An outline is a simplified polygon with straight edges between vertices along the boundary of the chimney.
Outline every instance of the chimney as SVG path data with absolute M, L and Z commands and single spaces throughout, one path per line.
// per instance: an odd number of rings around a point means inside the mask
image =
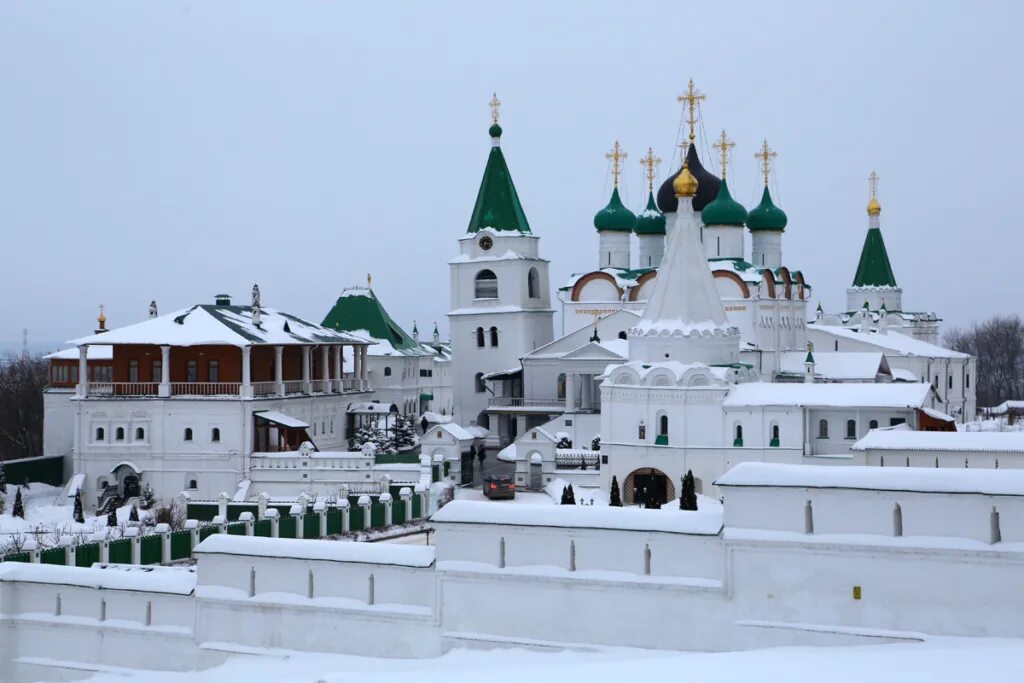
M 157 304 L 154 299 L 150 304 L 149 309 L 149 318 L 154 318 L 158 317 L 158 309 Z
M 258 284 L 254 284 L 251 294 L 252 298 L 251 307 L 253 325 L 258 328 L 261 326 L 260 302 L 260 293 Z

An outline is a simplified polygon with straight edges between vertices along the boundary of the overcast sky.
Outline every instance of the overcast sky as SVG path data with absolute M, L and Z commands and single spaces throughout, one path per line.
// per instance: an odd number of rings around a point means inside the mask
M 166 313 L 228 292 L 244 304 L 255 281 L 266 305 L 320 321 L 343 288 L 373 277 L 374 289 L 398 322 L 447 325 L 449 266 L 469 219 L 489 146 L 487 102 L 495 89 L 502 102 L 503 147 L 530 223 L 557 284 L 596 265 L 597 240 L 591 217 L 606 202 L 611 183 L 604 154 L 618 138 L 630 155 L 623 180 L 625 203 L 639 210 L 647 195 L 638 160 L 650 145 L 663 160 L 661 176 L 669 174 L 682 112 L 675 98 L 691 76 L 704 94 L 704 129 L 713 137 L 725 127 L 734 141 L 731 194 L 750 209 L 761 191 L 754 152 L 764 136 L 778 153 L 773 193 L 790 218 L 783 242 L 784 264 L 803 271 L 827 310 L 843 307 L 866 228 L 867 174 L 879 172 L 883 232 L 907 310 L 936 311 L 950 325 L 1021 309 L 1023 128 L 1020 124 L 1021 3 L 859 2 L 844 3 L 438 2 L 55 2 L 5 0 L 0 6 L 0 222 L 4 237 L 0 340 L 19 342 L 23 326 L 36 343 L 55 343 L 91 332 L 101 302 L 113 327 L 140 320 L 153 298 Z

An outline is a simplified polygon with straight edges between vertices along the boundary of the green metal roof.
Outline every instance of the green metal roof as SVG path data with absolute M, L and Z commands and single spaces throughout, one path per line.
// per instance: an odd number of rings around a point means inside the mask
M 746 223 L 750 230 L 772 230 L 783 231 L 787 224 L 788 219 L 784 211 L 773 204 L 767 185 L 763 192 L 761 202 L 749 212 Z
M 637 216 L 622 204 L 617 186 L 615 187 L 608 204 L 594 215 L 594 226 L 599 231 L 605 230 L 631 232 L 636 224 Z
M 896 287 L 897 285 L 887 254 L 883 238 L 880 229 L 876 227 L 870 227 L 865 239 L 856 273 L 853 282 L 853 287 Z
M 387 342 L 397 351 L 418 355 L 427 352 L 396 323 L 392 320 L 371 289 L 360 287 L 344 290 L 322 322 L 322 327 L 349 332 L 364 331 L 376 340 Z
M 732 198 L 727 186 L 727 182 L 723 177 L 716 199 L 705 206 L 701 213 L 703 223 L 708 226 L 718 225 L 744 226 L 748 215 L 744 207 Z
M 491 149 L 485 169 L 475 205 L 467 231 L 473 233 L 487 227 L 500 231 L 516 231 L 527 234 L 531 232 L 500 146 L 495 143 Z M 501 132 L 499 126 L 492 126 L 491 132 L 494 140 L 498 140 Z
M 649 192 L 649 196 L 646 208 L 637 216 L 634 230 L 637 235 L 666 235 L 666 221 L 665 216 L 661 213 L 656 204 L 653 192 Z

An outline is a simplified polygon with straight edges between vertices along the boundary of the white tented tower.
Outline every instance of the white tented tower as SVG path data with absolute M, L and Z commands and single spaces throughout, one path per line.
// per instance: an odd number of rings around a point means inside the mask
M 488 426 L 487 410 L 491 396 L 485 377 L 489 374 L 518 368 L 524 354 L 553 340 L 553 311 L 551 307 L 548 262 L 539 256 L 539 238 L 531 233 L 500 146 L 501 127 L 497 123 L 495 99 L 495 120 L 490 129 L 492 146 L 467 232 L 459 241 L 459 255 L 451 260 L 451 310 L 448 315 L 450 324 L 455 418 L 460 424 Z

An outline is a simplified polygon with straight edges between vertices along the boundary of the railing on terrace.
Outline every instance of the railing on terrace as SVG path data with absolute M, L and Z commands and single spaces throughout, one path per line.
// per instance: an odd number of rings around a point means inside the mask
M 304 393 L 304 380 L 290 380 L 283 382 L 284 386 L 285 394 L 299 394 Z
M 267 382 L 253 382 L 252 387 L 253 395 L 257 397 L 272 396 L 277 395 L 277 384 L 272 381 Z
M 356 470 L 368 470 L 373 463 L 373 459 L 362 455 L 350 457 L 318 457 L 314 459 L 308 459 L 297 457 L 298 453 L 288 456 L 280 456 L 276 454 L 253 454 L 250 463 L 250 470 L 269 470 L 292 469 L 296 470 L 323 469 L 343 470 L 347 471 Z
M 590 451 L 586 452 L 575 450 L 556 450 L 555 461 L 556 469 L 596 470 L 600 469 L 600 451 Z
M 341 387 L 343 392 L 347 392 L 364 391 L 364 385 L 362 379 L 349 377 L 341 380 Z
M 93 382 L 88 385 L 88 395 L 100 397 L 121 397 L 154 396 L 158 395 L 159 383 L 118 382 Z
M 236 396 L 240 394 L 241 383 L 229 382 L 176 382 L 170 384 L 172 396 Z
M 564 399 L 550 398 L 544 398 L 540 399 L 536 398 L 510 397 L 494 397 L 489 399 L 489 407 L 539 407 L 546 408 L 555 407 L 560 409 L 564 407 L 565 403 Z

